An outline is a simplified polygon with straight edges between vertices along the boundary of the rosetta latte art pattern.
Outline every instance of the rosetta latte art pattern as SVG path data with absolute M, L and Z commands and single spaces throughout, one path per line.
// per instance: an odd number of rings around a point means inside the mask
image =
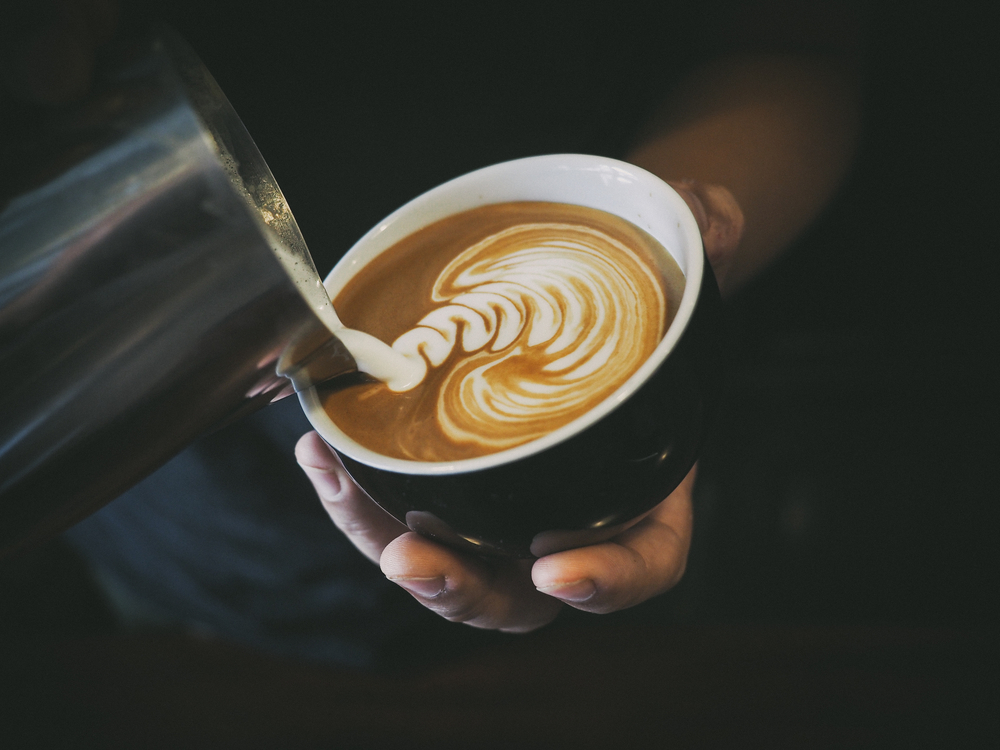
M 434 368 L 446 367 L 436 399 L 439 428 L 453 441 L 475 443 L 495 452 L 541 436 L 578 417 L 610 395 L 648 357 L 663 336 L 667 306 L 660 279 L 629 247 L 594 227 L 561 223 L 524 223 L 493 234 L 459 254 L 438 277 L 432 292 L 435 308 L 392 344 L 393 348 Z

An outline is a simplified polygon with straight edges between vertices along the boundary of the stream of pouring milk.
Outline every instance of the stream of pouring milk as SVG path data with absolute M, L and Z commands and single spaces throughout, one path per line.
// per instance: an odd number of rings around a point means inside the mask
M 276 256 L 290 276 L 307 302 L 321 321 L 346 348 L 355 360 L 359 371 L 385 383 L 392 391 L 403 392 L 416 387 L 423 379 L 426 373 L 426 362 L 419 355 L 415 357 L 397 351 L 374 336 L 344 326 L 336 312 L 324 285 L 320 279 L 310 254 L 301 240 L 286 243 L 278 236 L 273 227 L 265 226 L 264 231 Z
M 379 339 L 367 333 L 345 327 L 339 318 L 321 282 L 323 303 L 315 307 L 317 315 L 327 327 L 347 349 L 355 360 L 359 371 L 385 383 L 389 389 L 395 392 L 405 392 L 417 386 L 426 375 L 426 363 L 422 357 L 401 353 Z M 316 294 L 317 302 L 321 298 Z
M 416 387 L 423 379 L 426 373 L 426 364 L 422 357 L 413 357 L 402 354 L 377 338 L 361 331 L 342 327 L 338 329 L 331 329 L 348 350 L 356 361 L 359 371 L 385 383 L 389 389 L 395 392 L 404 392 Z

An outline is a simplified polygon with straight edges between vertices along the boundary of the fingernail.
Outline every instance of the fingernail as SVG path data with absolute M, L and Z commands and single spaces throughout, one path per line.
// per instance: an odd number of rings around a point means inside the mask
M 587 601 L 595 595 L 597 590 L 594 582 L 588 579 L 567 583 L 562 583 L 545 587 L 538 587 L 539 591 L 555 598 L 569 602 L 578 603 Z
M 416 577 L 398 577 L 389 579 L 397 584 L 412 594 L 425 598 L 432 598 L 441 594 L 445 588 L 445 579 L 442 577 L 422 578 Z

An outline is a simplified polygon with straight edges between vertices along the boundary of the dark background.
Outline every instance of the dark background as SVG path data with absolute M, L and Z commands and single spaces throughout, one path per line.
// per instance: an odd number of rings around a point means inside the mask
M 850 640 L 897 692 L 895 728 L 912 727 L 926 705 L 958 706 L 923 738 L 945 738 L 960 723 L 978 729 L 953 746 L 980 746 L 975 738 L 996 732 L 995 719 L 969 696 L 995 697 L 996 503 L 996 263 L 995 56 L 989 54 L 988 26 L 975 10 L 956 6 L 940 12 L 882 5 L 871 13 L 865 55 L 865 132 L 855 168 L 831 206 L 793 250 L 730 304 L 735 363 L 717 434 L 703 461 L 697 495 L 696 537 L 687 576 L 677 590 L 647 605 L 603 619 L 568 614 L 553 632 L 522 640 L 516 648 L 558 649 L 588 628 L 651 628 L 660 633 L 721 633 L 716 641 L 677 636 L 689 653 L 705 654 L 703 669 L 686 673 L 691 685 L 732 682 L 719 654 L 746 668 L 749 653 L 777 654 L 800 633 L 847 633 L 811 641 L 810 654 L 837 660 Z M 505 158 L 557 150 L 598 151 L 620 156 L 630 133 L 615 120 L 637 120 L 648 80 L 622 84 L 621 67 L 656 59 L 661 18 L 619 20 L 606 9 L 606 52 L 586 70 L 607 70 L 607 80 L 581 80 L 565 69 L 575 42 L 565 38 L 549 61 L 559 80 L 579 80 L 580 90 L 550 89 L 514 56 L 477 66 L 495 71 L 490 80 L 468 80 L 468 69 L 447 56 L 429 67 L 407 64 L 436 46 L 467 56 L 493 54 L 472 40 L 455 40 L 447 12 L 384 23 L 377 12 L 360 18 L 336 3 L 153 3 L 135 15 L 164 16 L 191 43 L 226 91 L 281 185 L 323 273 L 370 226 L 403 202 L 450 177 Z M 39 663 L 77 687 L 136 676 L 124 666 L 109 672 L 44 645 L 115 636 L 113 627 L 67 550 L 55 545 L 0 570 L 3 632 L 15 653 L 46 654 L 47 658 L 14 657 L 7 675 L 27 674 Z M 765 663 L 749 670 L 730 702 L 743 705 L 755 684 L 787 686 L 770 717 L 778 723 L 792 713 L 799 688 L 824 678 L 852 693 L 846 678 L 806 673 L 782 684 Z M 458 25 L 501 36 L 507 24 L 564 20 L 496 11 Z M 873 728 L 891 707 L 866 717 L 837 737 L 861 746 L 880 746 Z M 544 97 L 567 97 L 561 115 L 540 128 L 529 127 Z M 609 115 L 580 119 L 575 108 L 583 95 Z M 516 111 L 494 112 L 493 103 L 523 89 Z M 495 640 L 477 635 L 448 637 L 487 649 Z M 636 33 L 644 42 L 621 59 L 614 53 Z M 239 672 L 238 660 L 221 660 L 218 674 Z M 791 746 L 824 746 L 818 732 Z M 904 657 L 887 645 L 916 642 Z M 668 33 L 681 62 L 686 43 Z M 169 663 L 197 670 L 183 653 Z M 124 663 L 145 663 L 141 650 Z

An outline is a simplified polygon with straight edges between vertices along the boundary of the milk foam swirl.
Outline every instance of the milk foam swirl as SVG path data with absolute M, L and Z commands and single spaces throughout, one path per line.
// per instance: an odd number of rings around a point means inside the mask
M 525 223 L 497 232 L 465 250 L 444 268 L 432 290 L 433 301 L 440 304 L 391 345 L 410 359 L 434 367 L 448 366 L 437 399 L 437 416 L 442 430 L 452 441 L 477 443 L 492 450 L 501 450 L 541 436 L 579 416 L 608 396 L 643 362 L 663 335 L 666 302 L 660 279 L 627 245 L 591 226 L 564 223 Z

